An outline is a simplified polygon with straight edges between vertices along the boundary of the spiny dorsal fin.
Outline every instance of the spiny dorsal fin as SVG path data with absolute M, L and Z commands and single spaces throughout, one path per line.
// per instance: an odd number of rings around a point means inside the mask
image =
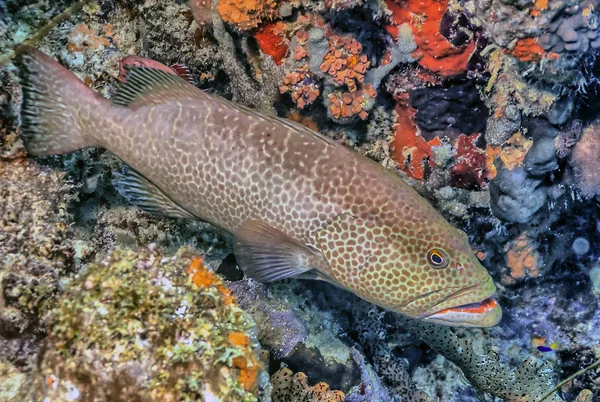
M 236 241 L 234 245 L 234 253 L 241 269 L 247 276 L 262 282 L 269 282 L 297 276 L 311 270 L 310 260 L 314 258 L 314 252 L 306 246 L 279 230 L 261 221 L 255 220 L 246 220 L 236 233 Z
M 195 82 L 193 78 L 190 70 L 186 65 L 182 64 L 174 64 L 169 66 L 177 75 L 189 83 L 195 86 Z
M 112 101 L 116 105 L 130 107 L 146 105 L 160 104 L 166 101 L 176 99 L 188 99 L 201 98 L 206 99 L 206 94 L 182 78 L 173 74 L 158 69 L 134 66 L 128 68 L 128 74 L 125 83 L 122 84 Z
M 151 214 L 168 217 L 185 218 L 195 219 L 195 216 L 183 209 L 162 192 L 159 188 L 144 177 L 125 164 L 121 173 L 113 172 L 113 178 L 112 183 L 120 194 L 125 197 L 128 201 L 142 210 Z

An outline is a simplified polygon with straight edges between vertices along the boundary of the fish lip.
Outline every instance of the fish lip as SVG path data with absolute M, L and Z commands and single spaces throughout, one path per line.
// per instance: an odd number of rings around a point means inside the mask
M 469 292 L 475 288 L 482 288 L 493 279 L 489 276 L 486 281 L 467 287 L 462 289 L 457 292 L 451 294 L 441 300 L 432 307 L 425 312 L 416 318 L 423 319 L 429 318 L 442 311 L 448 308 L 439 308 L 439 305 L 453 299 L 461 296 L 465 293 Z M 468 304 L 480 303 L 485 300 L 492 297 L 495 293 L 495 289 L 494 291 L 484 295 L 483 297 L 478 300 L 475 300 Z M 422 296 L 420 297 L 424 297 L 432 293 L 450 288 L 445 288 L 443 289 L 439 289 Z M 461 305 L 453 307 L 460 307 Z M 411 303 L 416 300 L 415 298 Z
M 471 320 L 468 319 L 464 320 L 448 319 L 442 314 L 435 313 L 432 315 L 423 319 L 424 321 L 428 321 L 437 324 L 457 327 L 486 328 L 493 327 L 499 323 L 502 317 L 502 311 L 500 306 L 494 298 L 489 298 L 484 300 L 490 300 L 495 304 L 494 307 L 481 314 L 477 319 Z

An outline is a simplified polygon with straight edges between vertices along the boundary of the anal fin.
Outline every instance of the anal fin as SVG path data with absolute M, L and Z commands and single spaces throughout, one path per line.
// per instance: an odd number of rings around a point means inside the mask
M 234 253 L 240 267 L 247 276 L 262 282 L 269 282 L 297 276 L 311 271 L 313 263 L 318 256 L 315 252 L 305 245 L 279 230 L 261 221 L 255 220 L 246 220 L 236 233 L 236 240 L 234 246 Z
M 121 173 L 113 172 L 113 178 L 112 183 L 120 194 L 125 197 L 128 201 L 142 210 L 151 214 L 168 217 L 185 218 L 189 218 L 193 219 L 196 217 L 178 205 L 166 195 L 154 184 L 137 172 L 125 164 Z

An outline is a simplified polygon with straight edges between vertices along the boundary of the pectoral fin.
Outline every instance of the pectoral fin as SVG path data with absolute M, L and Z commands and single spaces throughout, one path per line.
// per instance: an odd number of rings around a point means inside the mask
M 185 218 L 190 218 L 194 220 L 195 216 L 183 209 L 162 192 L 159 188 L 137 172 L 125 164 L 121 173 L 113 172 L 113 178 L 112 182 L 118 192 L 130 202 L 142 210 L 151 214 L 168 217 Z
M 261 221 L 255 220 L 249 220 L 244 222 L 235 234 L 236 240 L 234 247 L 234 253 L 240 267 L 249 277 L 262 282 L 269 282 L 297 276 L 311 271 L 313 267 L 311 262 L 320 256 L 304 244 L 296 240 L 285 233 Z

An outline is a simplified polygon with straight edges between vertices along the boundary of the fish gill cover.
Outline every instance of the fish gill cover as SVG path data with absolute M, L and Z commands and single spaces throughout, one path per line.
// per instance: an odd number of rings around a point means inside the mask
M 218 1 L 0 0 L 0 59 L 6 64 L 18 43 L 35 44 L 48 58 L 39 71 L 22 60 L 0 71 L 0 400 L 115 400 L 117 393 L 129 400 L 418 401 L 471 401 L 498 398 L 509 401 L 548 401 L 593 401 L 600 398 L 598 367 L 582 372 L 600 358 L 600 129 L 597 50 L 600 46 L 597 1 L 326 0 Z M 302 164 L 327 179 L 312 191 L 295 176 L 261 168 L 258 181 L 248 170 L 258 149 L 243 136 L 263 120 L 265 132 L 290 133 L 285 145 L 263 140 L 273 167 L 302 167 L 286 146 L 316 130 L 324 136 L 310 146 L 314 155 L 331 148 L 324 158 L 310 157 Z M 152 120 L 170 128 L 179 125 L 183 146 L 149 142 L 132 134 L 145 132 L 149 119 L 133 119 L 115 146 L 106 141 L 125 114 L 91 92 L 133 109 L 224 98 L 209 116 L 199 107 L 176 122 L 165 108 Z M 459 281 L 470 266 L 484 267 L 497 287 L 474 300 L 454 298 L 448 306 L 423 295 Z M 378 199 L 389 201 L 399 187 L 413 203 L 408 213 L 379 228 L 366 218 Z M 330 199 L 350 193 L 349 214 L 321 221 Z M 206 123 L 225 128 L 219 142 L 193 146 L 193 138 Z M 65 151 L 89 145 L 103 145 L 57 156 L 32 157 L 40 143 Z M 497 323 L 495 303 L 503 308 L 502 320 L 492 328 L 451 328 L 434 323 Z M 393 254 L 372 245 L 398 237 L 391 245 L 407 262 L 385 271 Z M 423 249 L 419 244 L 442 227 L 452 233 L 446 243 Z M 241 205 L 261 209 L 263 224 L 242 224 Z M 264 284 L 244 276 L 244 271 L 257 279 L 302 275 L 322 280 L 288 280 Z M 184 167 L 193 166 L 208 175 L 202 187 L 193 188 L 194 174 Z M 96 116 L 74 129 L 62 118 Z M 417 295 L 421 301 L 397 304 L 396 293 Z M 348 148 L 382 165 L 358 164 Z M 139 162 L 164 159 L 153 175 Z M 56 60 L 83 83 L 73 81 L 49 60 Z M 243 197 L 229 198 L 242 183 L 249 185 Z M 234 211 L 220 220 L 205 211 Z M 222 228 L 194 219 L 164 217 L 158 215 L 200 217 Z M 131 71 L 128 91 L 118 89 Z M 157 68 L 162 73 L 144 74 L 143 67 Z M 324 210 L 303 210 L 306 201 Z M 365 274 L 358 280 L 346 280 L 354 272 Z M 56 71 L 60 80 L 42 81 Z M 330 168 L 318 171 L 330 155 Z M 130 157 L 123 150 L 133 140 Z

